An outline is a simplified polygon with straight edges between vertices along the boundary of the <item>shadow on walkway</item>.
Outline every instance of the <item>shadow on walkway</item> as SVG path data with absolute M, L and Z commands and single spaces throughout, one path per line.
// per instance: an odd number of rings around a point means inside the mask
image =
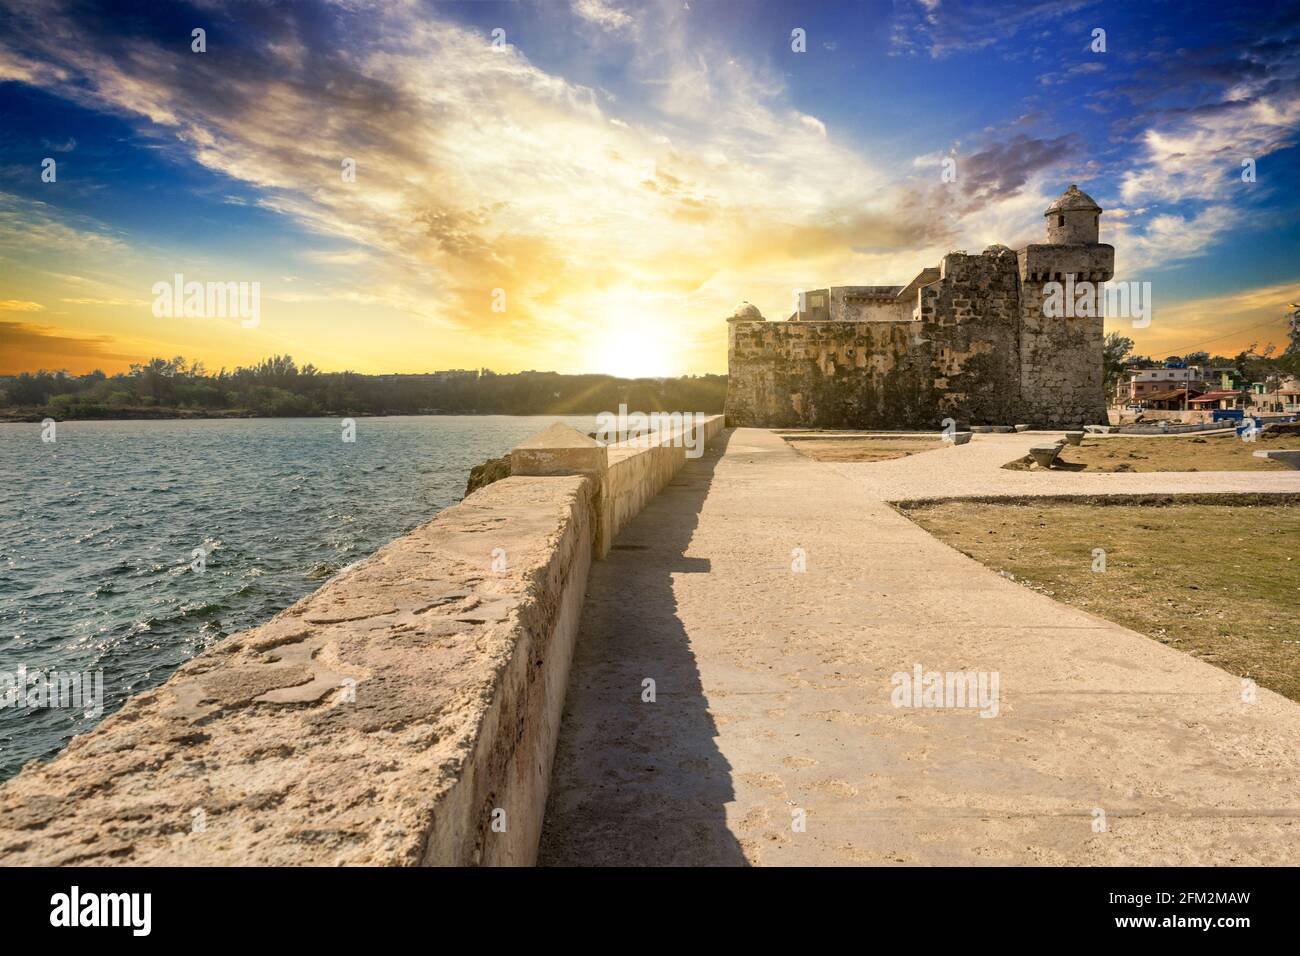
M 679 614 L 672 581 L 675 574 L 710 573 L 708 557 L 686 557 L 714 472 L 733 433 L 725 431 L 699 460 L 688 461 L 672 482 L 620 533 L 608 558 L 593 565 L 566 699 L 539 855 L 540 865 L 744 865 L 744 857 L 725 820 L 725 805 L 734 799 L 730 766 L 716 746 L 717 728 L 710 715 L 694 653 Z M 648 679 L 654 682 L 654 702 L 646 701 Z

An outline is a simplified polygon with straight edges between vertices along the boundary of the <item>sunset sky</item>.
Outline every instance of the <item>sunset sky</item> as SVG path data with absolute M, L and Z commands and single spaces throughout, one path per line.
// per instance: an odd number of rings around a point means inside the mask
M 300 363 L 372 373 L 479 367 L 660 375 L 726 371 L 725 319 L 743 299 L 782 319 L 799 287 L 904 283 L 948 251 L 1042 240 L 1044 207 L 1073 181 L 1103 205 L 1102 240 L 1117 247 L 1117 279 L 1151 281 L 1156 312 L 1149 329 L 1108 321 L 1156 357 L 1198 349 L 1231 354 L 1253 341 L 1284 343 L 1286 302 L 1300 301 L 1300 5 L 949 1 L 788 4 L 735 0 L 310 3 L 0 3 L 0 374 L 40 368 L 114 372 L 154 355 L 200 358 L 213 370 L 289 351 Z M 261 283 L 261 324 L 243 329 L 237 317 L 154 317 L 152 286 L 179 273 L 188 280 Z M 957 159 L 957 182 L 940 181 L 945 156 Z M 206 53 L 191 52 L 193 29 L 206 30 Z M 1106 30 L 1106 52 L 1091 51 L 1093 29 Z M 791 50 L 793 29 L 806 31 L 806 53 Z M 1242 160 L 1255 160 L 1257 181 L 1242 182 Z M 56 182 L 41 181 L 44 159 L 55 160 Z M 356 160 L 355 183 L 340 175 L 347 158 Z

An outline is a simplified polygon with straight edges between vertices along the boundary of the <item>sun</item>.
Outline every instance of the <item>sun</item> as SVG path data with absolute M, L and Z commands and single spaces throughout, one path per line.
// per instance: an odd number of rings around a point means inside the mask
M 665 377 L 680 374 L 677 351 L 663 324 L 648 317 L 635 316 L 615 327 L 606 329 L 595 351 L 597 372 L 624 378 Z

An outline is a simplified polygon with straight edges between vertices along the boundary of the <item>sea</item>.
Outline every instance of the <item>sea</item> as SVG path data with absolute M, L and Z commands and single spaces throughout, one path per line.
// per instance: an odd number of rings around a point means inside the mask
M 29 760 L 50 758 L 133 695 L 160 685 L 178 666 L 232 633 L 260 624 L 346 567 L 428 520 L 462 498 L 470 469 L 559 420 L 585 432 L 594 428 L 594 417 L 406 416 L 396 417 L 70 422 L 0 425 L 0 781 L 12 776 Z M 93 689 L 97 679 L 103 688 L 97 704 Z M 78 692 L 70 674 L 86 680 Z

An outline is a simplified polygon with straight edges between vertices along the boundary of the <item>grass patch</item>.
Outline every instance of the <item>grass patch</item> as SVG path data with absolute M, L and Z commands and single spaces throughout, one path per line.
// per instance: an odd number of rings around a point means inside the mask
M 924 437 L 878 437 L 848 438 L 781 436 L 800 454 L 818 461 L 835 462 L 871 462 L 895 459 L 939 448 L 944 444 L 941 439 Z
M 1162 472 L 1288 470 L 1286 465 L 1273 460 L 1254 457 L 1253 451 L 1266 449 L 1300 447 L 1300 439 L 1293 435 L 1274 435 L 1263 431 L 1254 443 L 1246 442 L 1234 435 L 1171 437 L 1085 438 L 1079 446 L 1065 445 L 1051 470 L 1102 472 Z M 1010 470 L 1028 470 L 1033 458 L 1026 456 L 1002 466 Z
M 1108 502 L 1104 505 L 1056 500 L 1000 503 L 969 501 L 917 502 L 899 508 L 919 525 L 954 548 L 1046 595 L 1137 631 L 1300 702 L 1300 627 L 1296 627 L 1300 602 L 1300 502 L 1291 497 L 1264 504 L 1258 496 L 1235 504 L 1177 501 L 1154 504 Z M 1105 572 L 1093 572 L 1094 548 L 1105 550 Z

